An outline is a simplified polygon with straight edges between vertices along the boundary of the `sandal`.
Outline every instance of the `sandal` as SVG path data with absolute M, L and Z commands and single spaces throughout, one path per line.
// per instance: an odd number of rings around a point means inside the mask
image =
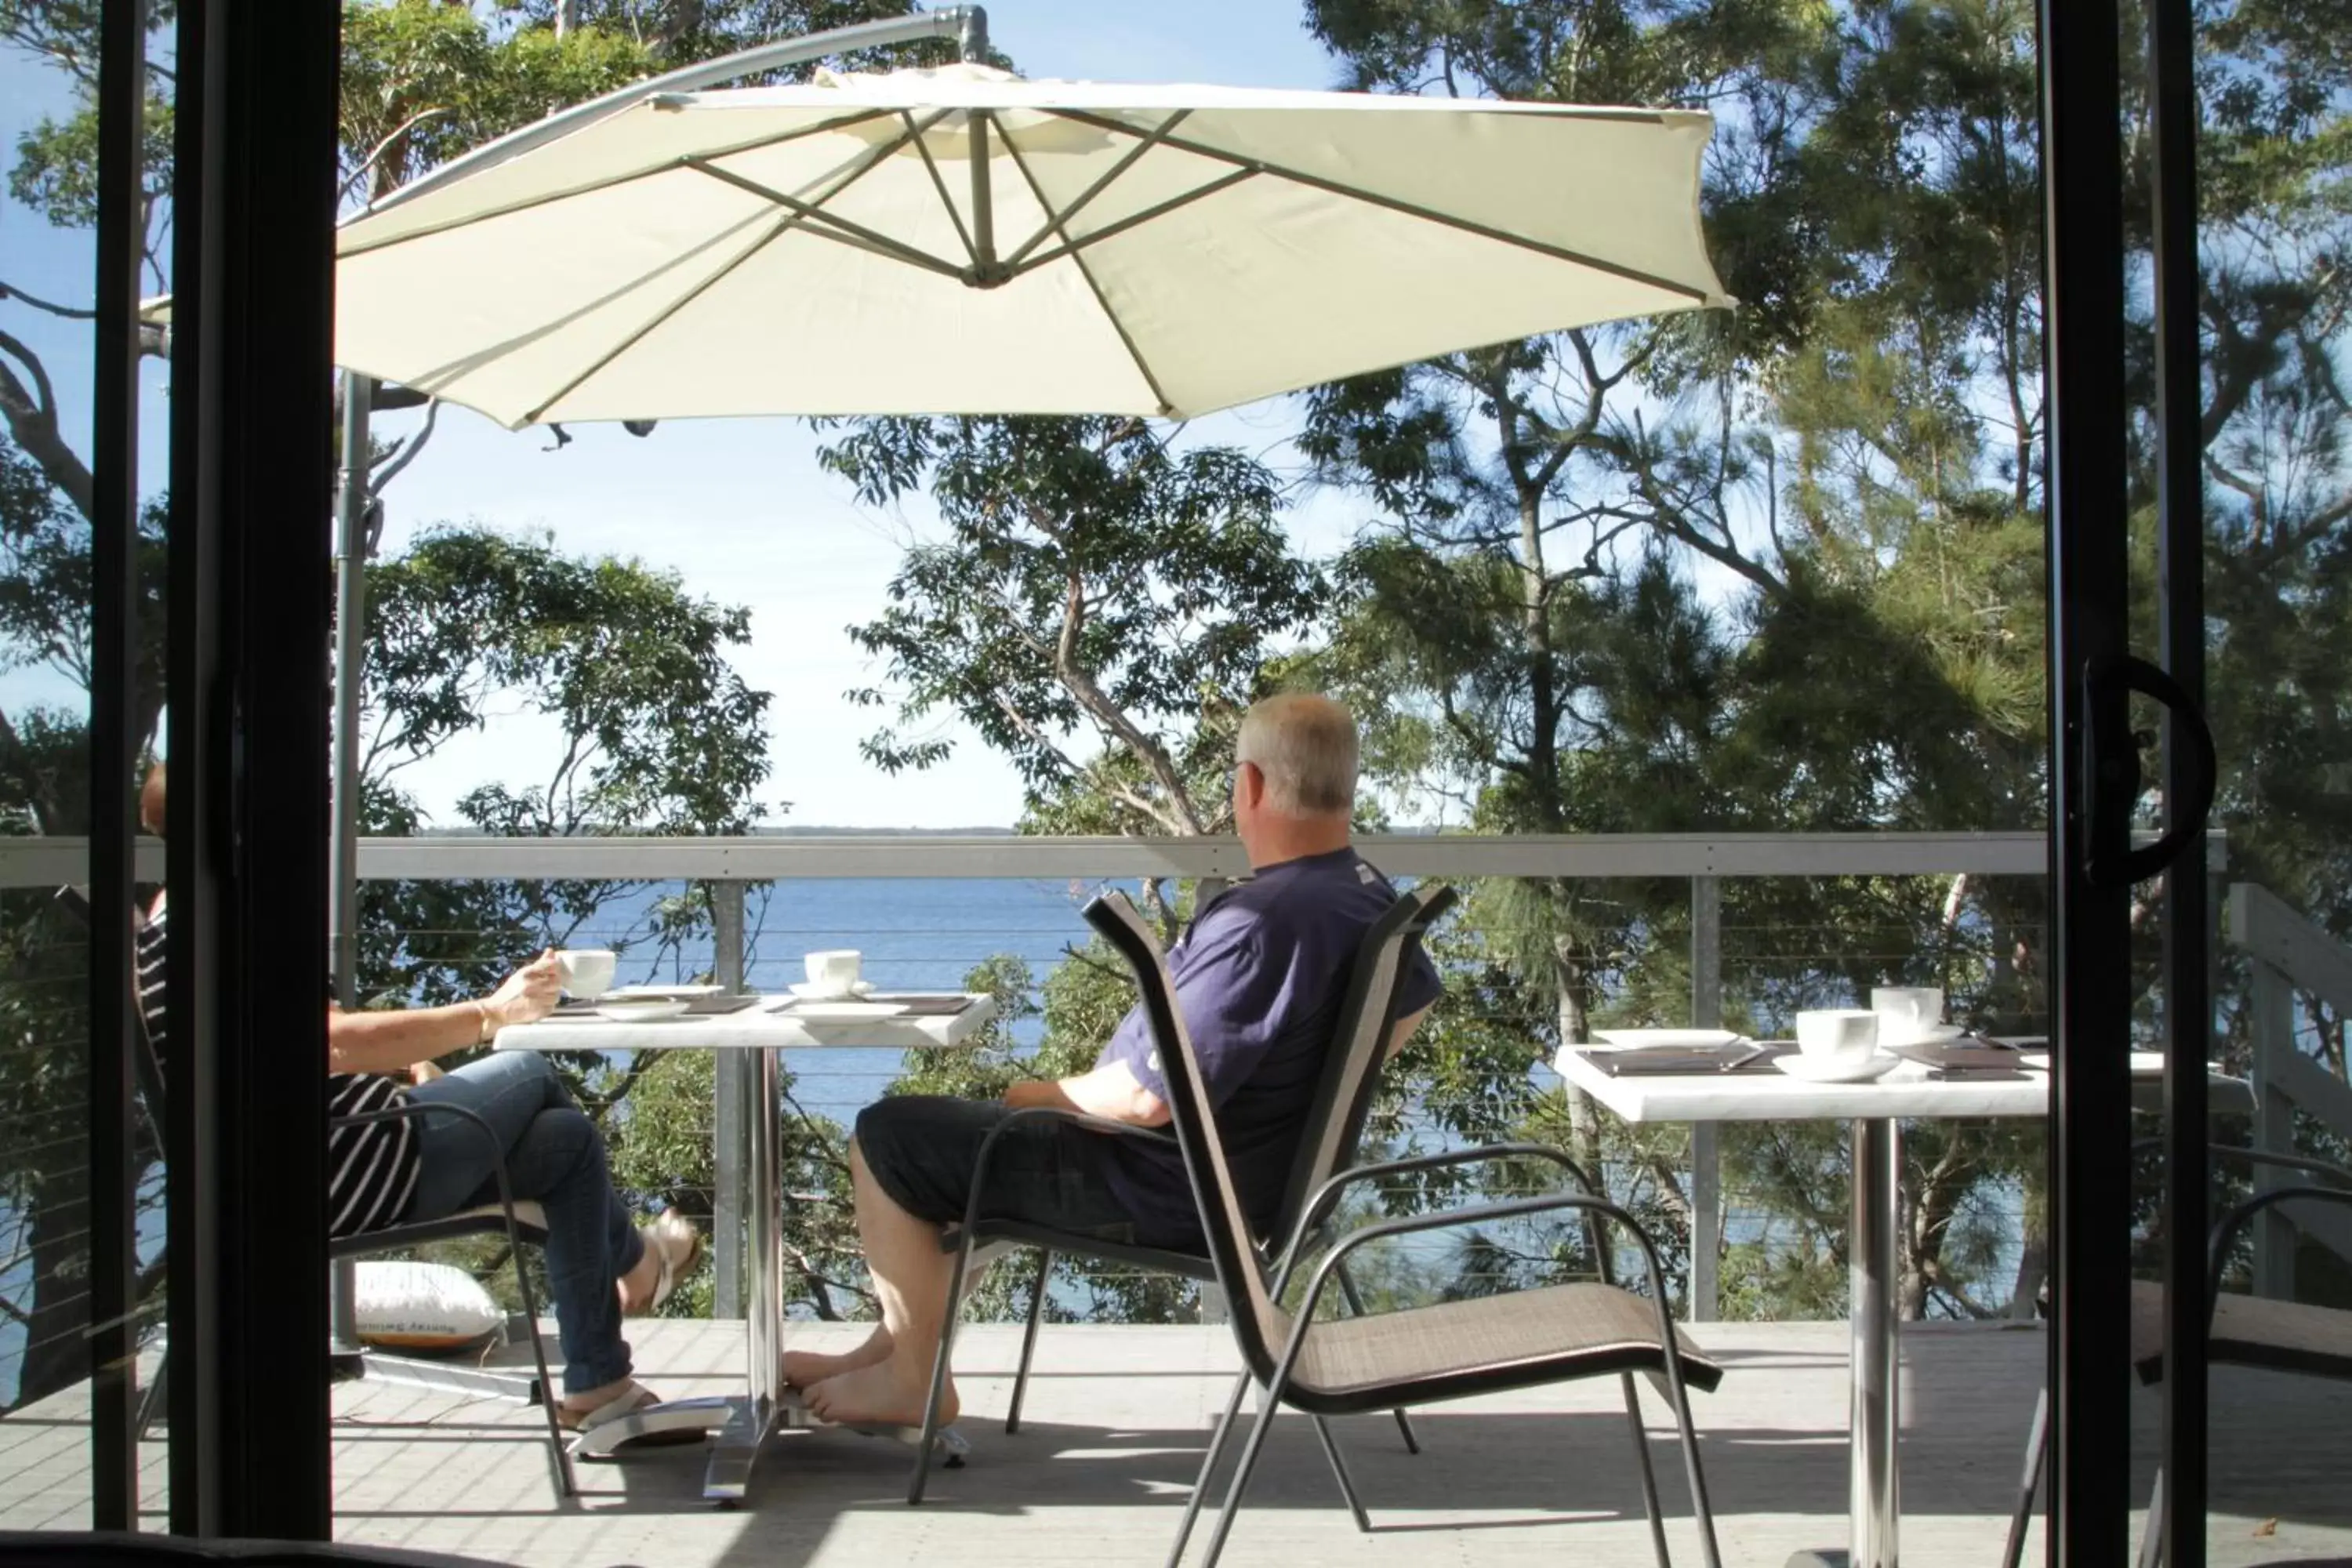
M 674 1207 L 666 1209 L 641 1231 L 646 1246 L 655 1253 L 658 1263 L 657 1279 L 644 1313 L 657 1311 L 698 1263 L 702 1247 L 702 1236 L 688 1218 Z
M 580 1438 L 611 1422 L 642 1413 L 664 1403 L 653 1391 L 632 1379 L 618 1395 L 600 1405 L 584 1412 L 559 1402 L 555 1412 L 559 1425 Z M 707 1433 L 700 1426 L 649 1433 L 627 1439 L 615 1447 L 679 1446 L 702 1441 Z

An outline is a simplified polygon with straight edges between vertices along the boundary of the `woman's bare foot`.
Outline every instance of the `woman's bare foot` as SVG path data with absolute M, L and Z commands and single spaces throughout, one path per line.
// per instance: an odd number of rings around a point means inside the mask
M 782 1381 L 787 1387 L 806 1391 L 818 1383 L 888 1360 L 894 1342 L 887 1327 L 877 1324 L 866 1341 L 852 1351 L 837 1353 L 805 1352 L 786 1352 L 782 1360 Z
M 810 1410 L 824 1421 L 851 1426 L 888 1426 L 917 1427 L 923 1426 L 931 1374 L 929 1356 L 917 1367 L 914 1357 L 897 1356 L 829 1379 L 805 1390 Z M 959 1398 L 951 1378 L 943 1391 L 940 1419 L 942 1426 L 954 1420 L 961 1410 Z

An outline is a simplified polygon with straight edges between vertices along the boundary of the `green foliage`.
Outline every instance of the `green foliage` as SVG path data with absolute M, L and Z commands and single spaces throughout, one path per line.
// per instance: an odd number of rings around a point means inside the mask
M 885 660 L 902 725 L 944 711 L 962 720 L 1021 771 L 1032 808 L 1063 821 L 1096 816 L 1099 830 L 1196 834 L 1217 829 L 1232 730 L 1273 644 L 1305 626 L 1319 598 L 1317 574 L 1291 556 L 1277 522 L 1277 481 L 1263 465 L 1231 447 L 1179 448 L 1170 434 L 1127 418 L 864 420 L 820 455 L 870 505 L 888 505 L 927 488 L 947 536 L 909 550 L 881 617 L 849 631 L 859 647 Z M 866 755 L 887 771 L 932 765 L 949 754 L 949 741 L 885 729 L 865 742 Z M 868 708 L 890 701 L 881 688 L 850 694 Z M 1074 753 L 1071 737 L 1084 733 L 1095 743 Z

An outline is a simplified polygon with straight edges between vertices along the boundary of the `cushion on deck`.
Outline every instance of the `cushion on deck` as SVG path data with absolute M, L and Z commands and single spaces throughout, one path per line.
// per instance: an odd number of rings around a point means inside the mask
M 1295 1377 L 1304 1388 L 1332 1396 L 1398 1384 L 1460 1377 L 1475 1382 L 1495 1373 L 1498 1387 L 1522 1381 L 1511 1375 L 1569 1360 L 1590 1361 L 1592 1371 L 1664 1369 L 1654 1304 L 1617 1286 L 1582 1282 L 1446 1302 L 1368 1317 L 1319 1321 L 1307 1332 Z M 1720 1382 L 1721 1369 L 1676 1331 L 1686 1384 L 1709 1391 Z
M 2218 1300 L 2209 1345 L 2209 1361 L 2274 1369 L 2339 1379 L 2352 1379 L 2352 1311 L 2297 1302 L 2226 1293 Z M 2162 1377 L 2163 1286 L 2152 1281 L 2134 1281 L 2132 1294 L 2132 1355 L 2144 1382 L 2154 1383 Z

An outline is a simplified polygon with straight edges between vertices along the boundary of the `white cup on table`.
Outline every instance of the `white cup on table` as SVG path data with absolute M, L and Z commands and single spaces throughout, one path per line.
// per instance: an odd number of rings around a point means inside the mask
M 556 957 L 563 991 L 577 1000 L 594 1001 L 609 989 L 615 976 L 618 957 L 612 950 L 568 949 L 558 951 Z
M 1799 1012 L 1795 1017 L 1795 1031 L 1798 1046 L 1804 1056 L 1825 1061 L 1858 1062 L 1875 1054 L 1881 1015 L 1871 1009 L 1827 1009 Z
M 860 976 L 862 955 L 858 950 L 827 950 L 807 952 L 804 962 L 808 989 L 815 995 L 829 998 L 847 997 L 856 994 Z
M 1882 1034 L 1900 1038 L 1917 1037 L 1933 1029 L 1942 1023 L 1945 997 L 1940 988 L 1922 987 L 1879 986 L 1871 991 L 1871 1009 L 1880 1016 Z

